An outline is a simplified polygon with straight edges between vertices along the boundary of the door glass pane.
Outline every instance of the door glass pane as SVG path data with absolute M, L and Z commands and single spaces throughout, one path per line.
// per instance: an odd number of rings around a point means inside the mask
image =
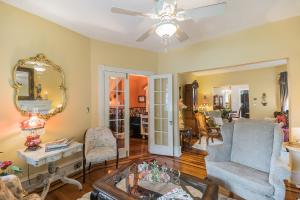
M 161 94 L 160 92 L 155 92 L 154 95 L 154 104 L 161 104 L 161 96 L 160 98 Z
M 161 78 L 162 84 L 161 92 L 162 91 L 167 91 L 168 85 L 168 79 L 164 78 L 162 80 Z
M 116 86 L 117 85 L 116 82 L 116 77 L 109 77 L 109 90 L 111 91 L 115 91 L 117 89 Z
M 121 138 L 124 138 L 125 127 L 124 120 L 118 120 L 118 133 Z
M 157 145 L 161 145 L 162 143 L 162 132 L 155 132 L 155 144 Z
M 117 84 L 118 91 L 124 91 L 124 90 L 125 84 L 124 86 L 125 82 L 124 78 L 119 78 L 116 80 Z
M 116 121 L 109 121 L 109 127 L 113 133 L 116 133 Z
M 117 104 L 117 95 L 116 91 L 112 91 L 111 89 L 109 96 L 110 101 L 109 102 L 110 106 L 116 106 Z
M 155 127 L 154 125 L 155 131 L 161 131 L 162 128 L 161 123 L 161 119 L 155 119 Z
M 168 132 L 162 132 L 162 141 L 163 139 L 162 144 L 163 145 L 168 146 Z
M 154 82 L 154 91 L 160 91 L 161 90 L 160 87 L 160 79 L 155 79 Z
M 118 117 L 117 115 L 118 119 L 117 117 L 118 121 L 120 119 L 124 119 L 125 115 L 124 116 L 125 108 L 124 106 L 119 106 L 117 110 Z
M 166 92 L 161 92 L 162 100 L 162 104 L 168 104 L 167 100 L 168 96 L 168 93 Z
M 154 108 L 154 116 L 157 118 L 161 118 L 162 117 L 161 114 L 160 110 L 161 106 L 159 105 L 155 105 Z
M 124 106 L 125 104 L 125 93 L 123 92 L 118 91 L 117 94 L 117 105 L 121 105 Z
M 168 112 L 167 108 L 168 110 L 168 105 L 163 105 L 162 108 L 162 116 L 160 117 L 164 118 L 168 118 Z
M 112 107 L 109 109 L 109 118 L 110 122 L 111 120 L 115 120 L 116 119 L 117 109 Z
M 168 132 L 168 119 L 162 119 L 162 131 L 167 132 Z

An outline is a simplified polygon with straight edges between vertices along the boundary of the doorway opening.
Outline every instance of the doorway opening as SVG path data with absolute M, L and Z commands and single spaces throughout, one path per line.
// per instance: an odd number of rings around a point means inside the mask
M 222 142 L 222 126 L 226 123 L 233 123 L 237 120 L 245 120 L 245 118 L 260 120 L 266 120 L 282 124 L 284 141 L 289 141 L 289 107 L 288 88 L 287 59 L 281 59 L 275 60 L 207 70 L 179 73 L 177 77 L 177 84 L 179 93 L 178 97 L 179 101 L 178 107 L 179 111 L 178 115 L 181 145 L 183 151 L 198 150 L 206 150 L 207 145 L 214 145 Z
M 148 152 L 148 144 L 149 122 L 149 99 L 148 90 L 149 82 L 147 76 L 130 74 L 128 77 L 129 83 L 129 115 L 130 113 L 129 122 L 129 129 L 130 139 L 129 143 L 130 155 L 144 154 Z

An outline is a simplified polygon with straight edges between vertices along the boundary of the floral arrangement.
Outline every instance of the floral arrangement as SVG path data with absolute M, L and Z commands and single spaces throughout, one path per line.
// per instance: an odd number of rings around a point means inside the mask
M 20 167 L 11 165 L 14 163 L 11 161 L 0 161 L 0 176 L 4 176 L 8 175 L 12 173 L 13 174 L 18 174 L 23 172 L 23 171 Z M 0 153 L 2 153 L 1 151 Z
M 172 169 L 167 168 L 167 166 L 165 165 L 159 165 L 157 161 L 155 160 L 151 161 L 153 162 L 149 161 L 147 164 L 147 162 L 143 162 L 143 163 L 138 165 L 139 179 L 144 181 L 148 181 L 154 183 L 165 183 L 170 181 L 171 180 L 170 173 L 168 172 L 172 172 Z M 178 173 L 178 176 L 180 176 L 180 173 Z

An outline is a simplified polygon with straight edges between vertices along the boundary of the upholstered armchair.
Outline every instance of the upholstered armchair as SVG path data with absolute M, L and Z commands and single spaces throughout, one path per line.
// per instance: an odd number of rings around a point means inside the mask
M 206 158 L 206 165 L 208 177 L 212 179 L 232 192 L 248 200 L 264 200 L 268 199 L 283 200 L 285 196 L 285 188 L 283 180 L 289 178 L 290 172 L 286 162 L 285 164 L 280 158 L 280 154 L 283 140 L 283 134 L 281 129 L 278 124 L 266 121 L 246 120 L 240 120 L 234 123 L 225 123 L 221 130 L 224 144 L 209 146 L 207 147 L 208 155 Z
M 29 194 L 23 189 L 20 181 L 18 177 L 14 175 L 8 175 L 6 176 L 0 177 L 0 200 L 41 200 L 41 197 L 37 194 Z
M 89 166 L 89 171 L 90 171 L 92 164 L 102 163 L 104 162 L 106 166 L 106 162 L 110 160 L 116 159 L 116 168 L 118 168 L 118 164 L 119 154 L 117 146 L 117 140 L 112 133 L 110 129 L 106 128 L 90 128 L 85 132 L 84 137 L 83 163 L 83 183 L 85 182 L 86 166 L 87 163 Z

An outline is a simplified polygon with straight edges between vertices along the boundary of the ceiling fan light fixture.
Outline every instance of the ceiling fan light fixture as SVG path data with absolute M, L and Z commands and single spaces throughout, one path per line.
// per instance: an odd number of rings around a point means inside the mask
M 155 31 L 158 36 L 162 38 L 169 38 L 173 36 L 176 32 L 177 31 L 177 27 L 174 23 L 170 22 L 164 22 L 166 23 L 162 23 L 158 25 Z

